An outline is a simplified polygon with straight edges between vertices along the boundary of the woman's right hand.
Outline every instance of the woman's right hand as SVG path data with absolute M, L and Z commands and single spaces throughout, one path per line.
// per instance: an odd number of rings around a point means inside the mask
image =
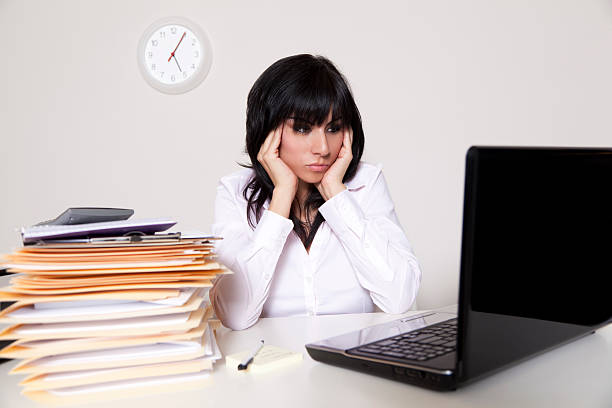
M 292 203 L 297 192 L 298 182 L 297 176 L 293 172 L 282 160 L 279 153 L 282 134 L 283 125 L 281 125 L 269 133 L 258 153 L 257 159 L 264 168 L 274 185 L 273 195 L 270 203 L 269 210 L 288 218 Z

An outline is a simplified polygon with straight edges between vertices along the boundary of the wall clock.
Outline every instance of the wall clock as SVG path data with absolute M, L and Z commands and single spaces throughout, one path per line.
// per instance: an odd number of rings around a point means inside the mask
M 212 62 L 212 47 L 209 39 L 205 32 L 196 24 L 184 18 L 178 17 L 170 17 L 156 21 L 147 28 L 141 38 L 138 47 L 138 63 L 141 73 L 146 81 L 154 88 L 164 93 L 171 94 L 178 94 L 187 92 L 195 88 L 204 80 L 210 69 Z

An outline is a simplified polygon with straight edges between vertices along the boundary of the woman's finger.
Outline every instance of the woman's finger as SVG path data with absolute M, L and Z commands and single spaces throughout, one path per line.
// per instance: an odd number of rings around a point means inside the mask
M 352 141 L 353 139 L 352 130 L 353 129 L 349 128 L 345 130 L 344 134 L 344 138 L 343 142 L 345 146 L 349 148 L 352 147 Z
M 268 135 L 264 141 L 260 149 L 260 153 L 265 155 L 265 154 L 268 150 L 275 132 L 276 132 L 276 129 L 271 130 Z
M 349 132 L 350 131 L 346 130 L 343 135 L 343 143 L 342 147 L 346 149 L 347 149 L 350 147 L 350 143 Z
M 282 123 L 275 131 L 272 138 L 270 148 L 271 151 L 275 152 L 280 147 L 282 132 L 284 126 Z
M 278 152 L 278 147 L 280 143 L 280 135 L 281 129 L 277 127 L 271 135 L 266 154 L 272 159 L 279 157 Z
M 351 159 L 352 161 L 352 133 L 349 129 L 345 132 L 345 136 L 343 142 L 344 154 L 343 158 L 344 157 L 350 161 Z

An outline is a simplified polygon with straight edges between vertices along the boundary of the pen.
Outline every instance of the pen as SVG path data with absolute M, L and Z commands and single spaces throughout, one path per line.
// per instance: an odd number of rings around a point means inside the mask
M 74 244 L 79 243 L 98 244 L 121 243 L 133 243 L 154 241 L 169 240 L 179 241 L 181 239 L 181 235 L 180 231 L 175 233 L 144 235 L 140 235 L 132 234 L 120 236 L 96 237 L 86 238 L 60 239 L 40 240 L 36 242 L 37 245 L 54 244 Z
M 254 358 L 264 345 L 264 340 L 261 340 L 259 344 L 257 346 L 249 356 L 244 362 L 238 365 L 238 370 L 246 370 L 248 366 L 253 360 Z
M 138 242 L 160 240 L 180 240 L 181 236 L 180 232 L 175 233 L 161 234 L 146 235 L 134 234 L 128 234 L 123 236 L 117 237 L 108 237 L 90 238 L 89 241 L 91 243 L 97 243 L 120 242 L 132 242 L 130 243 Z

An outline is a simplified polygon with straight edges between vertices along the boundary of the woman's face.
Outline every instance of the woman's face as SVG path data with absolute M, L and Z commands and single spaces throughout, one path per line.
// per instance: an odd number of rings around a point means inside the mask
M 331 112 L 321 125 L 312 124 L 302 118 L 290 118 L 284 121 L 279 152 L 280 157 L 300 180 L 309 183 L 316 183 L 320 182 L 324 174 L 337 158 L 343 143 L 343 125 L 341 119 L 332 120 Z

